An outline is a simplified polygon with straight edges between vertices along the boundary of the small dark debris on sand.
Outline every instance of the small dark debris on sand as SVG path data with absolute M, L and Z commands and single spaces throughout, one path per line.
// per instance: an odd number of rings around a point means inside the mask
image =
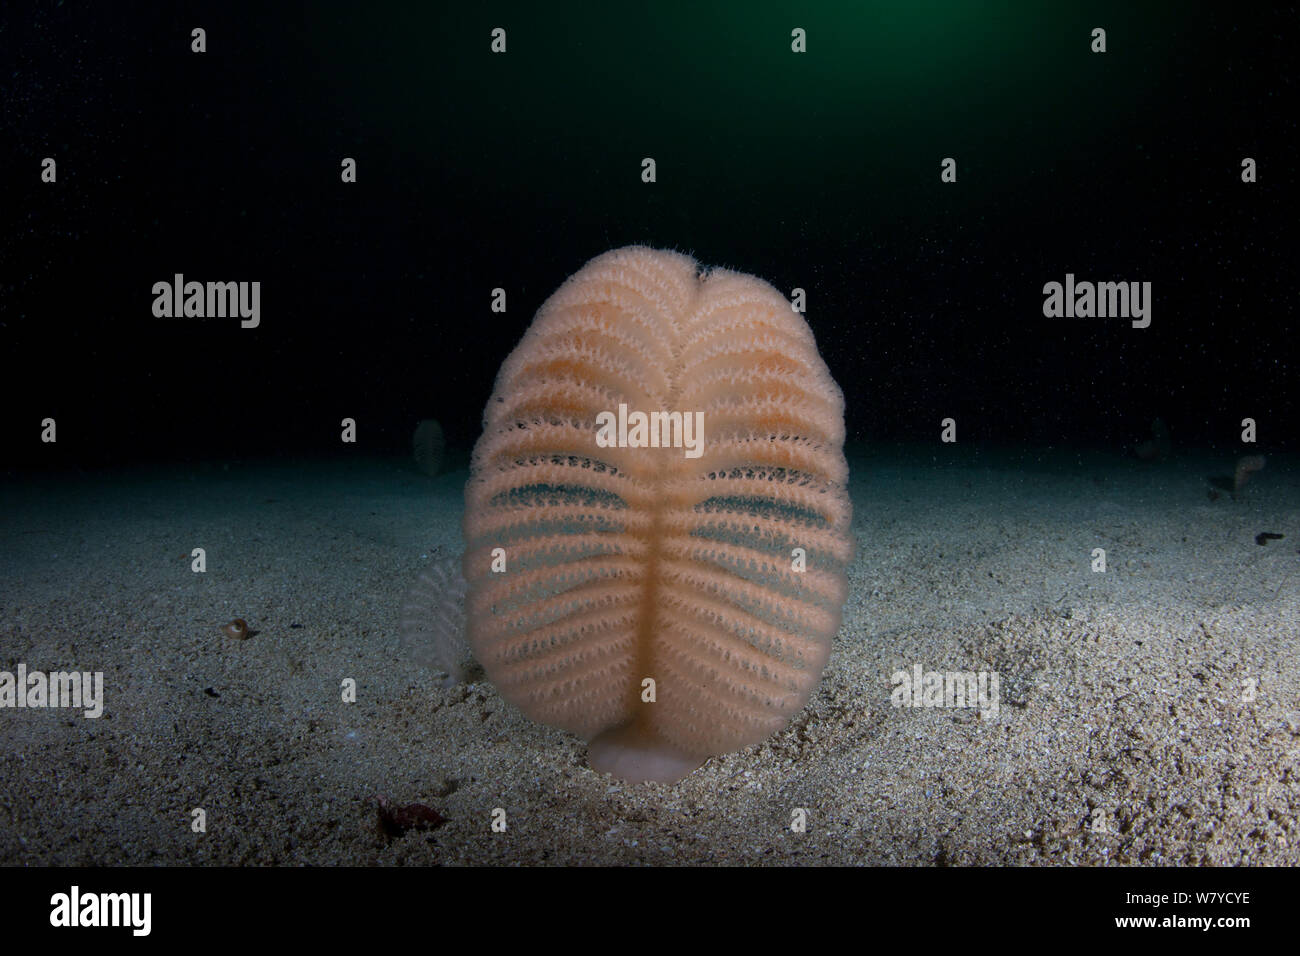
M 401 836 L 411 829 L 436 828 L 447 820 L 434 809 L 423 804 L 415 803 L 404 805 L 394 805 L 383 795 L 378 795 L 376 799 L 379 830 L 386 837 L 390 839 Z

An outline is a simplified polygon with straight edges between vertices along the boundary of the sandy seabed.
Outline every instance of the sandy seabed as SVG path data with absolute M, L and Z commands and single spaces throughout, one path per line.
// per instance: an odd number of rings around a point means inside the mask
M 842 627 L 820 687 L 788 728 L 760 745 L 715 759 L 677 785 L 626 785 L 587 770 L 583 741 L 526 720 L 483 681 L 444 689 L 400 647 L 397 624 L 401 594 L 427 563 L 458 552 L 464 471 L 428 480 L 405 461 L 236 463 L 5 481 L 0 487 L 0 670 L 104 672 L 104 715 L 93 720 L 72 709 L 0 709 L 0 861 L 6 864 L 1300 864 L 1300 476 L 1294 460 L 1275 455 L 1238 498 L 1209 499 L 1207 476 L 1231 471 L 1232 456 L 1188 455 L 1156 465 L 1104 454 L 952 452 L 875 446 L 849 449 L 858 551 Z M 920 665 L 924 670 L 997 672 L 1001 706 L 987 719 L 970 709 L 893 707 L 891 674 Z M 376 796 L 426 804 L 447 818 L 439 827 L 388 837 L 377 827 Z M 257 632 L 241 642 L 218 629 L 238 616 Z M 207 572 L 191 571 L 192 548 L 206 549 Z M 1106 549 L 1107 571 L 1092 572 L 1093 549 Z M 357 681 L 357 702 L 342 702 L 344 679 Z M 207 832 L 193 833 L 194 809 L 204 810 Z M 492 832 L 494 809 L 505 810 L 505 832 Z M 1286 535 L 1257 545 L 1261 531 Z

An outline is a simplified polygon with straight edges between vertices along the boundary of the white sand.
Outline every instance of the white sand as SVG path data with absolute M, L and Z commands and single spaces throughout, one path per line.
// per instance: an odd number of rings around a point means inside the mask
M 458 550 L 463 472 L 428 480 L 406 462 L 304 463 L 145 471 L 0 486 L 0 669 L 104 671 L 106 708 L 98 721 L 67 710 L 0 710 L 0 861 L 10 864 L 171 863 L 1300 863 L 1300 596 L 1300 477 L 1293 462 L 1274 456 L 1238 499 L 1207 500 L 1205 476 L 1231 471 L 1231 455 L 1145 465 L 1118 457 L 1020 456 L 874 447 L 851 453 L 859 553 L 844 621 L 824 681 L 791 727 L 758 747 L 715 759 L 676 786 L 620 784 L 586 769 L 582 741 L 525 720 L 484 683 L 445 689 L 400 653 L 396 617 L 402 593 L 425 561 Z M 919 664 L 930 670 L 997 670 L 1002 698 L 997 719 L 981 720 L 972 710 L 892 708 L 890 673 Z M 375 795 L 423 802 L 449 818 L 440 828 L 387 840 L 376 831 Z M 222 636 L 218 625 L 241 616 L 259 633 L 243 642 Z M 189 551 L 207 548 L 207 573 L 191 573 Z M 1107 549 L 1107 573 L 1089 570 L 1092 548 Z M 358 703 L 341 702 L 340 681 L 357 680 Z M 790 832 L 793 809 L 807 810 L 807 833 Z M 490 832 L 491 810 L 505 808 L 507 832 Z M 194 807 L 206 810 L 207 833 L 190 831 Z M 1287 535 L 1262 547 L 1253 538 L 1263 530 Z M 1245 680 L 1258 682 L 1254 702 L 1242 700 Z

